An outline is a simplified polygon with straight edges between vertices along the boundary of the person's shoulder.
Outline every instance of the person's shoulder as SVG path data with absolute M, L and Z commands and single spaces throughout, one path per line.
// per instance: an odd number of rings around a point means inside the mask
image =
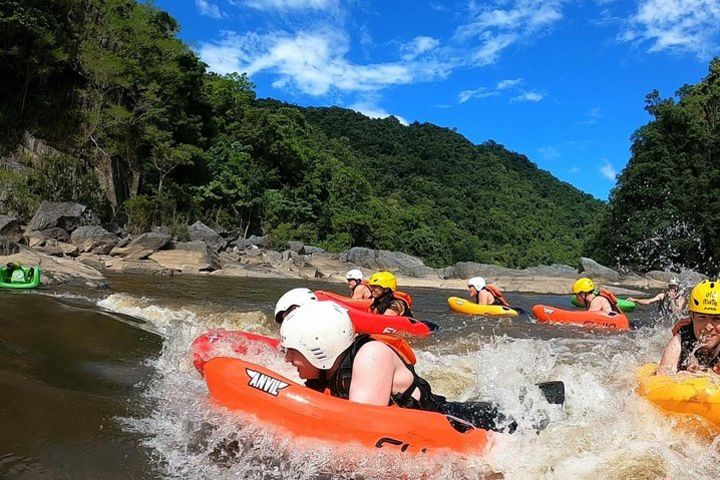
M 392 348 L 381 341 L 369 341 L 358 349 L 355 359 L 355 362 L 362 362 L 366 359 L 371 359 L 373 360 L 394 354 Z

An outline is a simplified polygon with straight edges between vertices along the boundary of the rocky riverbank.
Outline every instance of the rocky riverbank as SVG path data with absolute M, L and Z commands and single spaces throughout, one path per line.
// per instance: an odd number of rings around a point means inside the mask
M 69 202 L 44 202 L 30 221 L 24 226 L 17 218 L 0 215 L 0 264 L 15 261 L 31 265 L 39 265 L 43 271 L 43 283 L 47 285 L 66 284 L 99 287 L 106 285 L 103 271 L 164 276 L 182 274 L 229 276 L 290 278 L 344 282 L 345 271 L 358 267 L 368 275 L 375 271 L 386 270 L 396 273 L 400 286 L 415 286 L 464 290 L 467 278 L 480 275 L 506 291 L 517 292 L 566 294 L 573 280 L 581 276 L 589 276 L 602 285 L 622 294 L 636 294 L 643 290 L 665 288 L 668 279 L 677 273 L 654 271 L 644 275 L 622 274 L 586 258 L 581 259 L 577 268 L 565 265 L 540 266 L 519 270 L 472 262 L 461 262 L 449 267 L 437 269 L 426 266 L 420 259 L 403 253 L 355 247 L 344 253 L 329 253 L 318 247 L 290 241 L 282 251 L 274 249 L 269 237 L 234 237 L 226 232 L 216 231 L 199 221 L 188 227 L 187 238 L 178 239 L 165 227 L 156 227 L 150 232 L 132 237 L 119 229 L 110 231 L 97 224 L 83 205 Z M 684 271 L 679 275 L 688 285 L 702 277 L 693 271 Z

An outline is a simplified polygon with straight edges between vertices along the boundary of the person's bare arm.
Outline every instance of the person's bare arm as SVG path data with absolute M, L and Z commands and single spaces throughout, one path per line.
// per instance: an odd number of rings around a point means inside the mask
M 664 375 L 673 374 L 677 372 L 677 366 L 680 358 L 681 348 L 680 334 L 674 335 L 664 350 L 659 366 L 657 370 L 657 374 Z
M 373 405 L 388 406 L 391 395 L 394 377 L 396 354 L 386 345 L 378 341 L 373 341 L 362 346 L 358 352 L 353 363 L 352 377 L 349 394 L 349 400 L 356 402 Z
M 657 294 L 656 296 L 649 299 L 639 299 L 632 297 L 628 297 L 627 300 L 639 304 L 643 305 L 647 305 L 655 303 L 664 299 L 665 294 L 661 292 L 661 293 Z

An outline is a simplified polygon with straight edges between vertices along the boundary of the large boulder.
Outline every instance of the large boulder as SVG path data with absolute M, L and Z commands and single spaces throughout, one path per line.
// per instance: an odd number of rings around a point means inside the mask
M 251 235 L 248 239 L 238 237 L 237 239 L 230 243 L 230 247 L 235 247 L 239 250 L 244 250 L 250 248 L 266 248 L 271 245 L 270 239 L 268 235 L 262 236 Z
M 70 236 L 67 231 L 61 228 L 57 227 L 53 227 L 48 229 L 42 230 L 39 232 L 47 239 L 51 239 L 55 240 L 59 242 L 64 242 L 66 243 L 70 241 Z
M 23 235 L 22 230 L 16 218 L 12 216 L 4 215 L 0 215 L 0 237 L 3 237 L 12 242 L 21 242 Z
M 0 256 L 3 256 L 17 254 L 19 251 L 19 245 L 16 243 L 4 237 L 0 237 Z
M 522 273 L 530 276 L 549 277 L 559 277 L 571 279 L 576 278 L 577 274 L 577 270 L 570 266 L 562 264 L 553 264 L 549 266 L 545 265 L 530 267 L 522 270 Z
M 304 245 L 304 243 L 300 241 L 288 241 L 288 249 L 296 253 L 302 253 Z
M 219 260 L 214 250 L 201 240 L 197 240 L 189 242 L 179 242 L 171 249 L 158 251 L 149 256 L 149 259 L 155 261 L 164 268 L 191 273 L 216 270 L 219 266 Z
M 411 277 L 421 277 L 434 272 L 434 270 L 426 266 L 421 259 L 401 252 L 392 252 L 385 250 L 374 250 L 362 247 L 353 247 L 345 254 L 346 261 L 362 267 L 374 270 L 384 270 L 396 272 Z
M 126 247 L 116 247 L 112 249 L 111 254 L 134 259 L 143 259 L 148 257 L 157 251 L 167 246 L 173 238 L 170 234 L 158 232 L 149 232 L 141 235 L 136 238 Z
M 474 262 L 458 262 L 453 266 L 443 269 L 440 274 L 442 278 L 447 279 L 455 278 L 460 279 L 468 279 L 476 276 L 491 277 L 497 277 L 507 275 L 514 275 L 518 273 L 518 271 L 495 265 L 485 264 Z
M 322 254 L 327 253 L 325 252 L 327 251 L 322 248 L 316 246 L 304 245 L 302 250 L 303 251 L 299 252 L 307 255 L 313 255 Z
M 87 252 L 99 254 L 108 254 L 118 243 L 119 237 L 100 226 L 94 225 L 92 226 L 82 226 L 73 231 L 70 242 L 78 248 L 80 252 Z
M 620 276 L 618 272 L 602 265 L 591 259 L 586 257 L 581 257 L 578 268 L 578 272 L 588 277 L 595 278 L 600 278 L 612 281 L 620 281 Z
M 198 221 L 188 227 L 188 233 L 191 241 L 201 241 L 210 247 L 213 251 L 218 252 L 224 248 L 226 244 L 225 239 L 215 231 L 202 222 Z
M 70 232 L 87 220 L 86 212 L 87 208 L 83 205 L 73 202 L 50 202 L 44 201 L 40 206 L 31 220 L 26 229 L 27 232 L 40 231 L 55 227 L 58 227 Z

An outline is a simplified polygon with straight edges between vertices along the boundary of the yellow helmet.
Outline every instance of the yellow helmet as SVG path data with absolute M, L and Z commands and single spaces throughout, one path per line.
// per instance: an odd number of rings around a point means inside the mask
M 720 281 L 716 280 L 708 280 L 706 279 L 696 285 L 692 290 L 690 296 L 689 311 L 704 314 L 720 314 Z
M 393 291 L 397 291 L 397 282 L 396 278 L 392 273 L 388 272 L 377 272 L 370 277 L 368 282 L 370 286 L 375 286 L 375 285 L 390 289 Z
M 579 279 L 573 284 L 572 288 L 572 292 L 575 294 L 586 292 L 591 292 L 595 290 L 595 285 L 593 281 L 586 277 L 584 277 Z

